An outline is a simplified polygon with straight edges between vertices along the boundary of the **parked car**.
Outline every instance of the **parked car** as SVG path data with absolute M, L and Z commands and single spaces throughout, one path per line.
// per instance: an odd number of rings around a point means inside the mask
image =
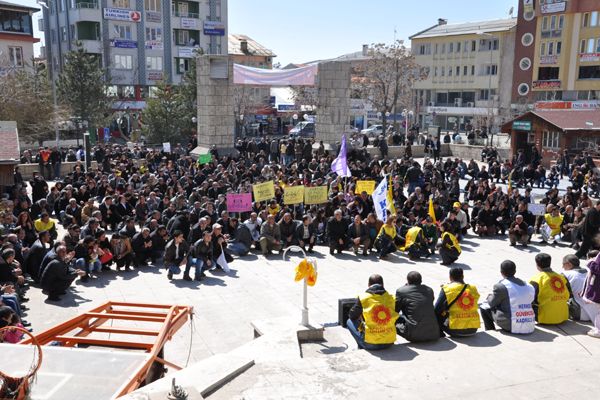
M 383 134 L 383 126 L 381 125 L 372 125 L 368 128 L 362 130 L 361 133 L 366 134 L 370 137 L 375 137 L 379 135 Z
M 315 137 L 315 123 L 308 121 L 302 121 L 292 128 L 289 132 L 290 137 Z

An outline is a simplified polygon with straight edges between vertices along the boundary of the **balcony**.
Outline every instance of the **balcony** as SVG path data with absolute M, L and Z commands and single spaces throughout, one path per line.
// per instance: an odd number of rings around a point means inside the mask
M 75 8 L 70 11 L 73 16 L 73 20 L 78 21 L 89 21 L 100 22 L 102 18 L 102 14 L 98 2 L 93 0 L 88 0 L 84 1 L 80 1 L 75 4 Z

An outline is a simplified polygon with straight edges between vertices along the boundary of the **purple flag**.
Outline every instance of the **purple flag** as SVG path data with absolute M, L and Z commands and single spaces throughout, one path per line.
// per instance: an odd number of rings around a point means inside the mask
M 345 134 L 342 137 L 341 147 L 337 158 L 332 162 L 331 167 L 332 172 L 336 172 L 338 176 L 345 177 L 351 177 L 351 173 L 348 167 L 347 163 L 346 140 Z

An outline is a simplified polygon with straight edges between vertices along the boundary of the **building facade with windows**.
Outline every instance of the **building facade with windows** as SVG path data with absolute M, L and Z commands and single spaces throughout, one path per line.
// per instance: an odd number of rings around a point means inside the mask
M 111 82 L 110 93 L 124 101 L 125 107 L 132 109 L 142 108 L 145 100 L 159 81 L 176 84 L 180 82 L 185 72 L 189 70 L 192 59 L 198 51 L 207 54 L 227 54 L 227 0 L 48 0 L 48 8 L 44 10 L 43 26 L 46 40 L 43 54 L 46 58 L 51 76 L 55 79 L 60 74 L 65 54 L 81 44 L 88 53 L 97 55 L 100 63 L 106 69 Z
M 439 20 L 437 25 L 411 36 L 411 48 L 417 62 L 425 73 L 426 78 L 414 84 L 413 95 L 418 124 L 423 128 L 433 125 L 450 130 L 457 129 L 462 131 L 469 127 L 496 130 L 510 110 L 513 76 L 514 43 L 517 23 L 515 18 L 469 23 L 449 24 L 444 20 Z
M 32 15 L 41 9 L 20 5 L 15 1 L 0 0 L 0 74 L 33 66 L 34 46 L 39 40 L 35 38 L 33 34 Z

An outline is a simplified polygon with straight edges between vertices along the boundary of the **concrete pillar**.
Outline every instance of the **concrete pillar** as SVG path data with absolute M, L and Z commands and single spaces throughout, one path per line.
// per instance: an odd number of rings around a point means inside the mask
M 234 136 L 235 130 L 233 88 L 233 61 L 227 56 L 202 55 L 197 58 L 197 102 L 198 112 L 197 117 L 198 147 L 191 153 L 196 154 L 206 154 L 212 145 L 216 146 L 220 154 L 227 154 L 234 150 Z
M 316 124 L 316 141 L 322 140 L 326 143 L 335 143 L 339 141 L 348 128 L 350 123 L 350 92 L 351 62 L 332 61 L 319 64 L 318 69 L 317 83 L 318 89 L 318 100 Z

